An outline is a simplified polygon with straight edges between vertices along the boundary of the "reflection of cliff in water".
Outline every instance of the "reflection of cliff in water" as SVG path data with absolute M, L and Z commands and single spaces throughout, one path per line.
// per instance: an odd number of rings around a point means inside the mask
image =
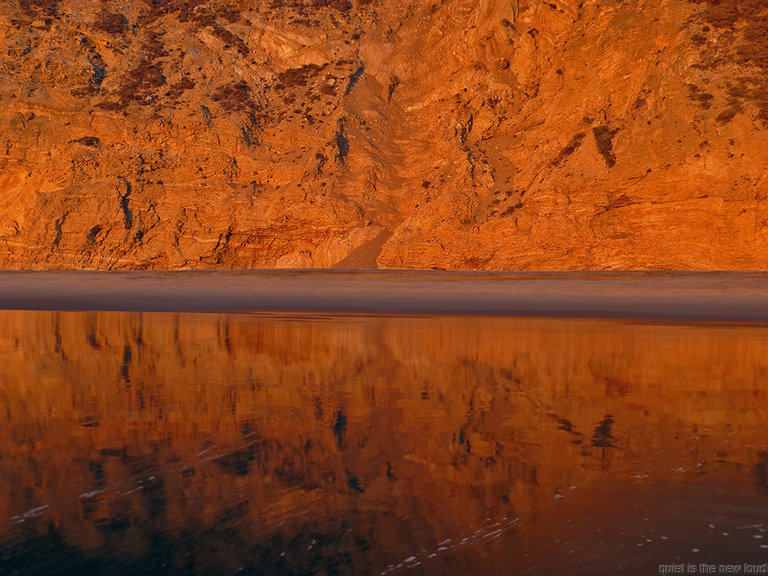
M 761 328 L 651 326 L 606 321 L 354 318 L 281 319 L 247 316 L 2 312 L 0 320 L 0 534 L 0 561 L 14 557 L 12 542 L 34 542 L 53 559 L 63 554 L 85 566 L 93 558 L 110 558 L 126 566 L 149 558 L 198 573 L 235 573 L 242 567 L 267 572 L 361 573 L 385 566 L 389 559 L 437 547 L 441 541 L 520 515 L 607 471 L 666 479 L 727 478 L 758 492 L 766 487 L 765 425 L 768 414 L 768 334 Z

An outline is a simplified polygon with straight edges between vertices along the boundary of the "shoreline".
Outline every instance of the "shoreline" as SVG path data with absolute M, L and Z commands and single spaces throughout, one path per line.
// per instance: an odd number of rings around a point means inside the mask
M 244 313 L 263 312 L 293 313 L 545 317 L 747 322 L 768 322 L 768 272 L 474 272 L 347 270 L 208 270 L 163 272 L 153 271 L 0 271 L 0 310 L 115 311 Z

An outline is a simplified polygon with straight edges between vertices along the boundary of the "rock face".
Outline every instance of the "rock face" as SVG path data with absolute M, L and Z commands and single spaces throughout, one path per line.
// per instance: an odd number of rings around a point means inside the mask
M 524 2 L 513 0 L 184 0 L 6 0 L 0 4 L 0 264 L 7 268 L 58 268 L 355 267 L 473 269 L 765 269 L 768 256 L 768 0 L 647 0 Z

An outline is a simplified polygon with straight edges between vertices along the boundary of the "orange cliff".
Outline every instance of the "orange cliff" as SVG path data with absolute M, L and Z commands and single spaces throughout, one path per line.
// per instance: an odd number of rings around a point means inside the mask
M 347 267 L 474 269 L 764 269 L 768 261 L 768 7 L 761 0 L 620 0 L 614 1 L 380 0 L 161 0 L 6 0 L 0 6 L 0 268 L 178 269 L 182 268 Z
M 178 566 L 188 562 L 232 572 L 262 544 L 264 566 L 277 566 L 281 552 L 302 551 L 291 559 L 295 571 L 347 557 L 375 566 L 400 549 L 426 549 L 482 528 L 486 517 L 497 523 L 543 507 L 598 478 L 613 475 L 657 481 L 730 485 L 756 499 L 768 492 L 766 438 L 768 343 L 761 328 L 632 325 L 618 322 L 457 318 L 425 319 L 351 318 L 311 322 L 301 319 L 237 316 L 109 313 L 4 312 L 0 314 L 0 407 L 0 542 L 54 532 L 70 547 L 101 557 L 132 559 L 146 555 L 159 542 L 182 542 L 191 534 L 206 534 L 208 548 L 176 549 Z

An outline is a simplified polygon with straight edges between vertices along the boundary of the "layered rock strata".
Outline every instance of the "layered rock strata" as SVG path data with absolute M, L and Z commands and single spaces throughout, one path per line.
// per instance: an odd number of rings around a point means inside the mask
M 768 44 L 768 4 L 763 0 L 655 0 L 520 2 L 513 0 L 258 0 L 8 0 L 0 7 L 0 266 L 8 268 L 149 268 L 355 267 L 477 269 L 756 269 L 768 263 Z

